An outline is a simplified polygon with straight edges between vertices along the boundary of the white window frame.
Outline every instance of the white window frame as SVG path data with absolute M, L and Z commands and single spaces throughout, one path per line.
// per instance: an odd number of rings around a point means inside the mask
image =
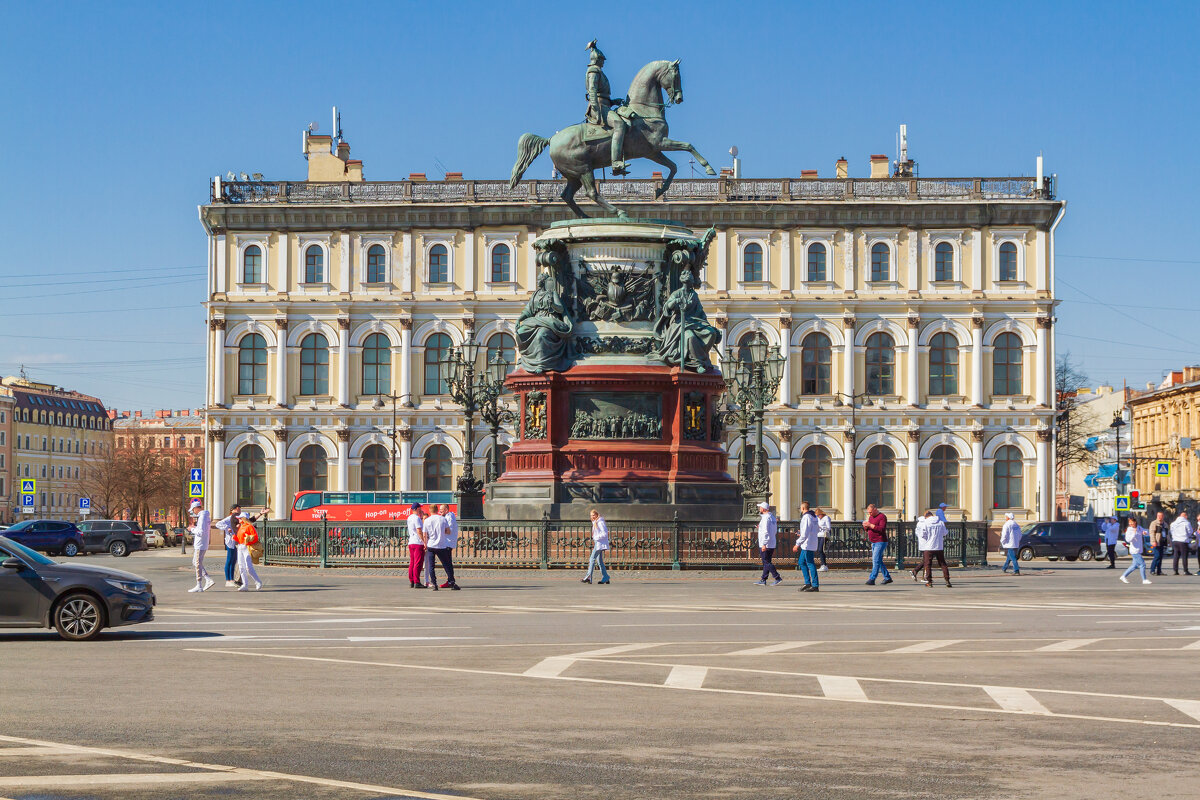
M 234 235 L 234 241 L 236 252 L 236 272 L 233 283 L 241 294 L 264 294 L 268 292 L 270 287 L 269 274 L 269 261 L 270 251 L 268 237 L 264 235 Z M 254 283 L 245 281 L 245 251 L 251 246 L 257 246 L 261 249 L 262 263 L 262 281 Z
M 331 278 L 331 255 L 330 234 L 321 235 L 301 235 L 297 237 L 298 255 L 296 273 L 296 282 L 298 290 L 301 294 L 311 293 L 316 294 L 328 293 L 334 287 Z M 305 283 L 306 271 L 306 257 L 307 251 L 312 244 L 318 246 L 322 249 L 323 261 L 324 281 L 315 283 Z
M 431 234 L 422 234 L 422 259 L 420 267 L 421 285 L 425 293 L 434 294 L 449 294 L 455 291 L 455 235 L 451 233 L 433 233 Z M 430 261 L 429 263 L 431 249 L 438 244 L 445 246 L 447 253 L 447 281 L 443 283 L 433 283 L 429 280 Z
M 834 277 L 836 266 L 834 242 L 838 231 L 803 231 L 800 235 L 801 246 L 799 267 L 801 271 L 801 278 L 799 282 L 805 291 L 833 290 L 835 285 Z M 809 251 L 813 244 L 820 244 L 825 247 L 826 255 L 826 279 L 822 281 L 814 281 L 809 279 Z
M 482 284 L 493 293 L 516 293 L 518 284 L 516 279 L 518 266 L 518 233 L 514 231 L 488 232 L 484 234 L 484 250 L 485 260 L 483 266 L 484 273 Z M 509 281 L 492 281 L 492 253 L 495 247 L 501 244 L 508 245 L 510 261 Z
M 738 256 L 736 266 L 737 286 L 739 290 L 746 291 L 754 289 L 770 289 L 772 277 L 771 264 L 771 246 L 772 230 L 742 230 L 734 232 L 738 242 L 737 252 Z M 760 245 L 763 255 L 763 270 L 762 281 L 746 281 L 745 276 L 745 249 L 751 243 Z
M 883 290 L 898 291 L 901 286 L 898 275 L 899 261 L 898 231 L 867 231 L 864 236 L 865 248 L 865 258 L 863 268 L 863 284 L 869 290 L 876 291 Z M 889 248 L 889 275 L 887 280 L 881 281 L 871 280 L 872 272 L 872 252 L 875 244 L 884 243 Z
M 394 261 L 392 249 L 393 245 L 391 237 L 386 234 L 358 235 L 355 243 L 356 251 L 359 257 L 358 271 L 359 277 L 358 285 L 362 291 L 378 291 L 385 290 L 394 283 L 393 267 Z M 384 280 L 380 282 L 368 282 L 368 251 L 374 244 L 382 247 L 384 251 Z
M 963 280 L 963 235 L 961 231 L 930 231 L 927 238 L 926 279 L 929 286 L 942 288 L 961 287 Z M 936 280 L 936 252 L 938 245 L 943 244 L 949 244 L 952 250 L 952 272 L 950 280 Z
M 1026 262 L 1026 245 L 1030 237 L 1036 234 L 1032 229 L 1023 229 L 1018 231 L 991 232 L 991 280 L 994 285 L 1011 287 L 1028 286 L 1029 282 L 1027 277 Z M 1000 280 L 1000 248 L 1005 242 L 1010 242 L 1016 246 L 1017 254 L 1017 276 L 1015 280 Z

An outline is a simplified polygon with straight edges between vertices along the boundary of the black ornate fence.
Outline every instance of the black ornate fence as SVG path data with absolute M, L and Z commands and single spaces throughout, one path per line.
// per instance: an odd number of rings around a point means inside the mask
M 625 569 L 750 568 L 759 560 L 755 522 L 722 523 L 610 523 L 610 549 L 605 560 L 612 566 Z M 360 523 L 268 522 L 263 527 L 265 564 L 331 567 L 346 566 L 404 567 L 408 561 L 406 524 Z M 542 521 L 462 521 L 454 557 L 456 564 L 474 567 L 513 568 L 574 568 L 585 566 L 592 549 L 589 522 Z M 987 523 L 978 522 L 950 522 L 945 543 L 946 560 L 961 567 L 987 564 Z M 830 567 L 869 565 L 871 549 L 862 534 L 861 522 L 835 522 L 824 548 Z M 920 556 L 911 522 L 889 523 L 889 542 L 884 558 L 902 568 L 906 562 L 913 566 Z M 788 522 L 778 524 L 779 563 L 790 554 L 798 523 Z

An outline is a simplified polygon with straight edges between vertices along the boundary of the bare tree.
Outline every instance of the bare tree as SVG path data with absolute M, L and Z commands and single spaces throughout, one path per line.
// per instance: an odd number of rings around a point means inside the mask
M 1072 465 L 1087 463 L 1091 457 L 1084 444 L 1095 422 L 1089 418 L 1093 415 L 1077 402 L 1077 392 L 1088 384 L 1088 376 L 1067 351 L 1057 356 L 1055 378 L 1056 418 L 1055 455 L 1059 471 L 1064 472 Z
M 111 443 L 103 443 L 98 454 L 90 455 L 85 461 L 80 473 L 80 494 L 91 499 L 93 513 L 102 518 L 111 518 L 124 507 L 123 478 L 120 461 Z

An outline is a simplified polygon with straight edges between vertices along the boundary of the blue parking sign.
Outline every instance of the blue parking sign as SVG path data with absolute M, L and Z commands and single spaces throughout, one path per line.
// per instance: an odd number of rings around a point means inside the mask
M 190 482 L 203 482 L 203 468 L 192 468 L 190 471 Z
M 23 494 L 22 497 L 22 506 L 32 508 L 35 504 L 35 499 L 34 495 L 30 494 Z
M 90 509 L 90 498 L 84 497 L 79 497 L 79 507 L 82 509 Z

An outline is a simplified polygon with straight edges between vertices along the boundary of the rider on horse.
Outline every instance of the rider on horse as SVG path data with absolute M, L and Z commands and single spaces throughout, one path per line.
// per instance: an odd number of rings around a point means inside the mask
M 623 159 L 623 146 L 628 124 L 616 108 L 624 102 L 619 99 L 614 101 L 611 97 L 610 84 L 602 69 L 606 59 L 594 39 L 586 46 L 590 56 L 586 76 L 586 94 L 588 105 L 585 120 L 613 131 L 611 146 L 612 175 L 617 176 L 629 174 L 626 163 Z

